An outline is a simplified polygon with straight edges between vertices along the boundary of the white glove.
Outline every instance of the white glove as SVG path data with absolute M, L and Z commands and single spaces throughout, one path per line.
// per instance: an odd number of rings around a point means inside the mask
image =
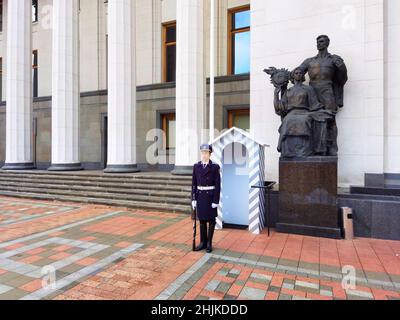
M 192 206 L 193 210 L 195 210 L 197 206 L 197 201 L 193 200 L 195 201 L 192 201 Z
M 218 204 L 213 203 L 212 206 L 213 209 L 218 208 Z

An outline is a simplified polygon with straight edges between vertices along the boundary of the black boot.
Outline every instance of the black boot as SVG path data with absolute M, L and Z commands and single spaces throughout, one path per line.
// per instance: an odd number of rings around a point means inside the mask
M 212 248 L 212 242 L 215 228 L 216 224 L 217 223 L 211 222 L 210 221 L 209 226 L 207 242 L 207 253 L 211 253 L 213 249 Z
M 200 245 L 195 248 L 195 251 L 199 251 L 203 250 L 207 248 L 207 223 L 205 222 L 200 222 Z

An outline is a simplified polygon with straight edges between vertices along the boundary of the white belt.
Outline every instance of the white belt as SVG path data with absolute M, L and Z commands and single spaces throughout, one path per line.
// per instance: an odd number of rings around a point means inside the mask
M 211 186 L 207 187 L 198 186 L 198 190 L 203 191 L 215 190 L 215 186 Z

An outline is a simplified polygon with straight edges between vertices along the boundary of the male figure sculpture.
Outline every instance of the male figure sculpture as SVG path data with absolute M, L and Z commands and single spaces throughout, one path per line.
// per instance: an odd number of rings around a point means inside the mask
M 310 86 L 315 90 L 318 100 L 324 105 L 325 109 L 331 111 L 335 115 L 328 128 L 327 136 L 328 152 L 327 156 L 337 156 L 338 150 L 337 139 L 338 135 L 338 131 L 335 117 L 339 109 L 344 106 L 344 100 L 343 95 L 344 91 L 344 87 L 348 79 L 346 66 L 343 60 L 340 56 L 331 54 L 327 51 L 331 41 L 327 35 L 322 35 L 317 38 L 318 55 L 305 60 L 300 67 L 304 73 L 308 72 L 310 79 Z

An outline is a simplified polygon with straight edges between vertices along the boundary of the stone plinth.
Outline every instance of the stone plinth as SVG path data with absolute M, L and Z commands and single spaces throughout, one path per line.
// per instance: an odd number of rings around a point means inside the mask
M 280 175 L 279 214 L 277 226 L 277 231 L 282 232 L 313 236 L 333 238 L 341 238 L 340 222 L 337 204 L 337 157 L 310 157 L 302 159 L 280 159 Z

